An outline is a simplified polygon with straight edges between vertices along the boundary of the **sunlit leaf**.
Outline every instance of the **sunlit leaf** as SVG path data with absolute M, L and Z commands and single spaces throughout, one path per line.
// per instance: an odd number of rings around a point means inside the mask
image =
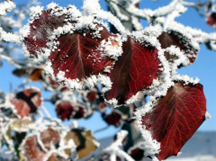
M 74 34 L 69 33 L 62 35 L 57 38 L 56 42 L 58 42 L 57 49 L 50 54 L 49 58 L 51 62 L 51 66 L 53 70 L 52 74 L 56 77 L 60 72 L 60 71 L 64 73 L 64 77 L 63 81 L 66 81 L 66 79 L 73 80 L 83 80 L 92 75 L 96 75 L 103 72 L 107 66 L 111 66 L 113 64 L 114 60 L 105 55 L 103 50 L 98 50 L 101 46 L 101 42 L 108 39 L 111 35 L 106 28 L 100 25 L 94 24 L 96 29 L 91 29 L 87 28 L 82 31 L 74 31 Z M 99 32 L 97 37 L 95 36 L 94 32 Z
M 177 81 L 173 87 L 169 88 L 168 92 L 167 92 L 166 96 L 157 98 L 156 101 L 154 101 L 152 110 L 144 116 L 142 118 L 142 125 L 145 125 L 147 130 L 149 130 L 153 138 L 160 142 L 160 148 L 161 150 L 157 156 L 159 160 L 163 160 L 172 155 L 177 155 L 179 151 L 182 147 L 190 138 L 195 132 L 205 119 L 206 107 L 206 100 L 203 92 L 203 88 L 201 84 L 197 84 L 193 85 L 192 83 L 187 84 L 183 81 Z
M 140 90 L 143 90 L 148 88 L 152 83 L 153 79 L 157 78 L 159 74 L 159 67 L 160 61 L 158 58 L 158 50 L 154 47 L 153 47 L 147 42 L 142 42 L 142 43 L 133 39 L 132 37 L 128 37 L 127 41 L 123 43 L 123 52 L 122 56 L 119 57 L 117 62 L 115 63 L 114 67 L 109 76 L 110 76 L 112 83 L 113 81 L 112 88 L 112 89 L 105 93 L 105 97 L 107 101 L 114 99 L 118 100 L 118 105 L 124 104 L 133 96 Z

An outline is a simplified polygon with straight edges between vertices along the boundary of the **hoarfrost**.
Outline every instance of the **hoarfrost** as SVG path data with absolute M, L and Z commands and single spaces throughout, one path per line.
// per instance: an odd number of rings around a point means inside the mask
M 205 116 L 205 120 L 211 119 L 211 114 L 206 111 Z
M 6 15 L 7 12 L 12 10 L 12 9 L 16 7 L 16 6 L 13 1 L 7 0 L 7 1 L 2 2 L 4 3 L 0 3 L 0 16 L 2 16 Z

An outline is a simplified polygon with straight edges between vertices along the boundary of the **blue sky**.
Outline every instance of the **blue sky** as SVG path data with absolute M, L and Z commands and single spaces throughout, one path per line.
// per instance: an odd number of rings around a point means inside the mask
M 204 86 L 204 91 L 207 101 L 207 108 L 208 112 L 212 115 L 212 119 L 208 120 L 202 124 L 199 130 L 204 131 L 215 131 L 216 129 L 215 122 L 216 124 L 216 63 L 216 53 L 211 51 L 207 50 L 205 46 L 201 45 L 201 49 L 199 53 L 196 61 L 191 65 L 187 67 L 182 68 L 177 71 L 181 74 L 185 74 L 191 77 L 197 77 L 200 79 L 200 83 Z M 197 12 L 193 9 L 189 8 L 187 12 L 180 17 L 175 20 L 185 25 L 190 26 L 195 28 L 199 28 L 206 32 L 214 32 L 215 30 L 211 27 L 206 24 L 204 18 L 199 16 Z M 13 66 L 9 65 L 4 60 L 3 65 L 0 69 L 0 90 L 7 92 L 9 92 L 9 85 L 11 81 L 14 88 L 21 83 L 22 79 L 14 77 L 11 72 L 14 68 Z M 80 120 L 78 125 L 91 129 L 94 131 L 101 128 L 105 127 L 106 125 L 103 120 L 101 120 L 100 114 L 96 112 L 90 119 L 86 120 Z M 151 2 L 151 0 L 142 0 L 141 5 L 140 3 L 140 8 L 149 8 L 154 9 L 158 7 L 169 3 L 171 0 L 159 0 L 159 2 Z M 70 4 L 77 6 L 80 10 L 82 5 L 82 0 L 56 0 L 55 2 L 62 6 L 66 6 Z M 110 135 L 112 135 L 119 130 L 113 127 L 109 127 L 108 129 L 99 133 L 95 134 L 96 137 L 101 138 Z M 45 103 L 45 105 L 54 117 L 55 117 L 54 108 L 50 103 Z M 53 0 L 44 0 L 40 2 L 44 7 Z M 106 5 L 104 0 L 100 0 L 102 8 L 106 10 Z M 28 0 L 14 0 L 18 4 L 28 2 Z M 148 26 L 143 20 L 142 22 L 144 27 Z M 40 83 L 36 83 L 37 86 L 40 86 Z M 71 121 L 65 123 L 69 125 Z M 46 92 L 45 97 L 49 95 Z

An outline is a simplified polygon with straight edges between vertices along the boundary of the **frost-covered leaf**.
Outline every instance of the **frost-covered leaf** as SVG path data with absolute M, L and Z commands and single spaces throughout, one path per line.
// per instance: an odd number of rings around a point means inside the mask
M 103 73 L 107 66 L 112 66 L 114 60 L 108 57 L 105 53 L 101 43 L 105 41 L 112 41 L 108 40 L 111 36 L 107 29 L 101 25 L 95 24 L 90 24 L 94 26 L 93 29 L 87 27 L 81 30 L 75 31 L 72 33 L 69 32 L 56 38 L 56 44 L 58 44 L 55 51 L 50 54 L 49 58 L 51 63 L 47 65 L 47 69 L 52 69 L 50 74 L 54 77 L 57 77 L 57 80 L 66 84 L 70 88 L 84 88 L 78 85 L 79 82 L 93 75 L 98 75 L 99 73 Z M 90 83 L 87 80 L 86 83 Z M 97 33 L 97 36 L 94 35 Z
M 11 123 L 10 125 L 11 129 L 18 132 L 25 132 L 29 130 L 31 127 L 32 129 L 34 125 L 33 124 L 31 118 L 27 117 L 24 118 L 11 120 L 13 121 Z
M 25 48 L 26 48 L 28 52 L 28 56 L 38 58 L 42 57 L 41 56 L 40 54 L 45 54 L 45 48 L 48 41 L 49 43 L 49 38 L 53 32 L 53 30 L 59 27 L 64 25 L 66 23 L 65 19 L 66 15 L 65 14 L 61 15 L 59 10 L 60 17 L 55 14 L 51 14 L 53 13 L 51 9 L 45 10 L 42 11 L 41 8 L 34 8 L 36 9 L 38 13 L 35 15 L 36 14 L 32 14 L 32 17 L 29 19 L 32 19 L 33 22 L 28 25 L 24 28 L 23 29 L 23 33 Z
M 44 156 L 45 156 L 45 152 L 42 151 L 38 145 L 37 138 L 37 136 L 35 135 L 30 135 L 26 137 L 26 138 L 23 142 L 19 148 L 24 156 L 25 158 L 25 160 L 29 160 L 30 161 L 30 160 L 39 161 L 43 160 Z
M 69 131 L 65 137 L 65 141 L 66 143 L 71 139 L 73 139 L 75 144 L 76 144 L 77 148 L 76 147 L 77 151 L 78 157 L 80 159 L 88 156 L 92 151 L 96 150 L 97 146 L 95 144 L 96 139 L 92 136 L 92 134 L 90 130 L 84 131 L 83 131 L 79 129 L 74 129 L 70 131 Z
M 97 97 L 97 92 L 95 91 L 89 91 L 86 96 L 87 100 L 91 101 L 92 102 L 96 101 Z
M 108 102 L 112 103 L 113 99 L 116 99 L 118 105 L 124 104 L 133 96 L 140 90 L 146 89 L 152 85 L 153 79 L 156 79 L 160 73 L 159 70 L 160 69 L 159 64 L 161 63 L 158 57 L 158 50 L 154 47 L 150 45 L 147 41 L 140 40 L 140 41 L 136 40 L 131 37 L 128 37 L 126 42 L 123 43 L 123 54 L 119 57 L 112 70 L 109 76 L 112 82 L 113 82 L 111 90 L 105 93 L 105 97 Z
M 47 128 L 47 129 L 41 132 L 40 137 L 41 140 L 44 146 L 47 150 L 50 150 L 51 149 L 51 145 L 53 145 L 55 147 L 58 143 L 60 139 L 60 137 L 59 132 L 51 128 Z
M 154 101 L 150 103 L 148 107 L 152 107 L 153 108 L 146 113 L 141 111 L 141 124 L 145 126 L 147 130 L 151 133 L 153 139 L 160 143 L 160 151 L 156 155 L 159 160 L 163 160 L 172 155 L 177 155 L 179 151 L 182 147 L 190 138 L 204 121 L 206 110 L 206 100 L 203 92 L 203 88 L 201 84 L 186 83 L 184 80 L 179 80 L 175 82 L 174 86 L 170 87 L 167 92 L 166 96 L 162 96 L 158 98 Z M 145 135 L 143 135 L 143 136 L 145 140 Z
M 108 125 L 113 125 L 117 127 L 118 125 L 119 127 L 122 118 L 121 113 L 116 110 L 114 111 L 113 111 L 109 114 L 108 115 L 102 114 L 103 118 Z
M 61 100 L 56 103 L 56 112 L 58 116 L 59 117 L 63 120 L 72 118 L 77 119 L 83 118 L 85 114 L 85 109 L 82 107 L 77 106 L 79 105 L 74 105 L 72 102 L 63 100 Z
M 60 101 L 56 103 L 56 112 L 58 116 L 59 117 L 63 120 L 68 119 L 70 119 L 73 111 L 73 106 L 71 102 L 69 101 Z
M 27 89 L 26 89 L 21 92 L 17 93 L 15 98 L 11 98 L 10 101 L 15 107 L 15 109 L 18 115 L 22 117 L 28 116 L 31 113 L 35 113 L 39 107 L 40 107 L 42 102 L 41 95 L 40 91 L 38 89 L 34 88 L 29 88 Z
M 216 12 L 211 13 L 209 16 L 208 16 L 206 20 L 207 24 L 214 27 L 215 29 L 216 27 Z
M 181 33 L 177 31 L 171 30 L 166 31 L 168 32 L 162 32 L 162 33 L 158 38 L 159 42 L 161 43 L 161 47 L 164 49 L 165 49 L 172 46 L 173 45 L 179 47 L 184 53 L 190 63 L 193 63 L 195 60 L 196 59 L 198 50 L 197 49 L 193 47 L 192 42 L 193 41 Z M 180 59 L 178 55 L 179 54 L 172 54 L 168 52 L 166 52 L 164 53 L 166 58 L 169 62 L 173 63 L 174 60 Z M 184 62 L 180 63 L 183 64 L 186 63 Z M 184 61 L 186 60 L 181 60 Z

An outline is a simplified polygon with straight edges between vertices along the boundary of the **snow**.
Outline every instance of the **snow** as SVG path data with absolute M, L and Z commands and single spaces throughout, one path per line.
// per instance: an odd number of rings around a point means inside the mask
M 152 109 L 152 105 L 151 103 L 147 103 L 147 105 L 146 105 L 144 109 L 144 107 L 137 110 L 136 109 L 135 115 L 136 123 L 138 124 L 138 128 L 139 128 L 143 137 L 143 145 L 142 147 L 145 152 L 146 157 L 147 156 L 152 156 L 150 157 L 155 158 L 155 155 L 159 153 L 160 151 L 160 143 L 158 142 L 154 139 L 153 139 L 151 134 L 147 129 L 146 131 L 146 127 L 142 125 L 142 117 Z
M 99 0 L 84 0 L 83 5 L 83 7 L 82 7 L 84 11 L 85 14 L 85 12 L 88 13 L 93 14 L 91 15 L 97 14 L 97 12 L 101 10 L 100 3 L 99 5 Z
M 206 111 L 205 116 L 205 120 L 211 119 L 211 114 Z
M 40 15 L 42 14 L 43 6 L 34 6 L 30 8 L 30 16 L 29 23 L 32 23 L 34 20 L 39 19 Z
M 195 79 L 192 78 L 186 75 L 182 75 L 176 74 L 178 75 L 173 76 L 173 80 L 178 81 L 184 81 L 184 85 L 193 84 L 194 85 L 198 84 L 200 80 L 196 77 Z
M 107 39 L 109 40 L 102 40 L 100 45 L 97 50 L 101 51 L 102 53 L 103 51 L 103 55 L 107 56 L 113 59 L 117 60 L 119 56 L 121 56 L 123 52 L 122 49 L 122 43 L 121 36 L 119 35 L 113 35 L 115 36 L 111 36 Z
M 16 7 L 16 6 L 13 1 L 7 0 L 1 3 L 0 4 L 0 16 L 2 16 L 6 15 L 7 12 L 12 10 L 12 9 Z

